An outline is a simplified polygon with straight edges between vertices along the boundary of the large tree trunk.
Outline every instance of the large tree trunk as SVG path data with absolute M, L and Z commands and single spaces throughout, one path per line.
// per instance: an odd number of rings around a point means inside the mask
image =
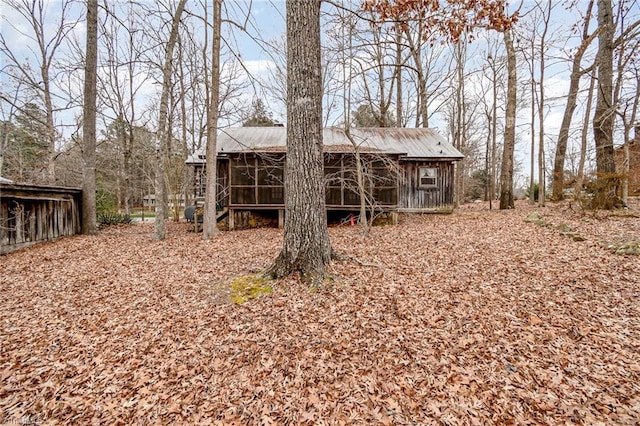
M 514 152 L 515 148 L 515 132 L 516 110 L 516 87 L 517 83 L 516 68 L 516 53 L 514 48 L 510 30 L 505 30 L 504 37 L 507 55 L 507 69 L 508 73 L 506 115 L 505 122 L 503 153 L 503 158 L 501 168 L 501 180 L 500 209 L 505 209 L 514 208 L 513 185 Z
M 87 0 L 87 6 L 86 21 L 87 25 L 86 36 L 86 55 L 84 83 L 83 116 L 83 180 L 82 203 L 82 233 L 87 234 L 96 233 L 96 182 L 95 178 L 96 160 L 96 90 L 97 68 L 97 22 L 98 4 L 97 0 Z
M 206 187 L 204 213 L 203 228 L 203 239 L 207 240 L 218 233 L 216 213 L 217 191 L 217 171 L 216 167 L 217 157 L 217 129 L 218 113 L 220 69 L 221 15 L 221 8 L 222 0 L 214 0 L 213 22 L 212 59 L 211 82 L 207 121 L 206 169 Z
M 491 210 L 493 206 L 493 200 L 496 199 L 496 178 L 497 174 L 496 172 L 497 142 L 497 103 L 498 99 L 497 90 L 497 71 L 493 60 L 491 64 L 492 72 L 492 100 L 493 100 L 491 116 L 491 171 L 489 191 L 489 206 Z
M 170 136 L 170 130 L 168 127 L 169 91 L 171 90 L 171 77 L 173 70 L 173 53 L 178 34 L 179 24 L 186 0 L 180 0 L 173 17 L 172 26 L 165 53 L 163 68 L 163 84 L 160 102 L 156 147 L 155 182 L 156 203 L 155 214 L 154 240 L 164 240 L 165 236 L 165 219 L 166 213 L 164 201 L 166 192 L 165 169 L 165 164 L 167 153 L 168 139 Z
M 596 169 L 599 182 L 596 189 L 601 200 L 611 200 L 600 207 L 612 207 L 615 203 L 615 183 L 611 181 L 615 172 L 613 133 L 615 113 L 612 103 L 613 99 L 613 36 L 614 32 L 612 7 L 611 0 L 598 0 L 598 24 L 600 31 L 598 36 L 599 42 L 597 56 L 597 63 L 598 75 L 596 105 L 593 122 L 593 128 L 596 151 Z
M 580 79 L 583 73 L 581 69 L 581 60 L 587 48 L 595 36 L 595 32 L 592 36 L 588 36 L 590 18 L 594 0 L 590 0 L 585 16 L 585 21 L 583 29 L 582 42 L 577 51 L 573 59 L 572 68 L 570 76 L 570 84 L 562 122 L 559 133 L 555 155 L 554 163 L 552 187 L 552 201 L 561 201 L 564 197 L 564 169 L 569 132 L 574 111 L 576 107 L 579 88 Z
M 307 1 L 287 0 L 287 153 L 285 168 L 285 219 L 283 249 L 268 272 L 278 278 L 298 271 L 312 286 L 320 285 L 326 273 L 325 267 L 330 261 L 332 251 L 327 228 L 323 163 L 322 116 L 322 92 L 320 50 L 320 0 Z

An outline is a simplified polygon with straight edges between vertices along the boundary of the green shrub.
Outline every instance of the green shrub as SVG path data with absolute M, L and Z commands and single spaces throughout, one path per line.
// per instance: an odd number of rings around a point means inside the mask
M 539 198 L 539 185 L 538 183 L 534 183 L 534 190 L 533 188 L 534 194 L 534 201 L 536 201 L 537 202 Z M 525 191 L 525 196 L 527 199 L 530 198 L 531 189 L 529 186 Z
M 98 217 L 102 214 L 111 214 L 117 211 L 117 205 L 115 197 L 110 193 L 102 187 L 100 186 L 96 193 L 96 210 Z
M 100 227 L 113 225 L 130 224 L 132 221 L 130 216 L 117 213 L 109 212 L 103 212 L 97 214 L 97 221 Z

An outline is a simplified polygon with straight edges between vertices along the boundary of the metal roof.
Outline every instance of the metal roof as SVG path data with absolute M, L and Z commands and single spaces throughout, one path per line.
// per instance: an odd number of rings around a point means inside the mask
M 403 158 L 412 159 L 461 160 L 463 155 L 434 130 L 426 128 L 351 128 L 350 132 L 353 139 L 363 152 L 374 152 L 399 155 Z M 253 152 L 286 152 L 286 127 L 241 127 L 221 130 L 218 136 L 217 145 L 218 154 Z M 323 143 L 325 147 L 325 152 L 353 152 L 353 146 L 342 128 L 323 128 Z M 187 159 L 187 163 L 200 163 L 205 160 L 204 151 L 195 153 Z

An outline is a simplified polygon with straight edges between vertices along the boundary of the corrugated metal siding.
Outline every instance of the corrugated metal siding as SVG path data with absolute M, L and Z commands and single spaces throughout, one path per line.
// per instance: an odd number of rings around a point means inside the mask
M 416 129 L 408 128 L 355 128 L 350 129 L 353 139 L 365 151 L 373 151 L 391 154 L 399 154 L 409 159 L 447 159 L 454 160 L 463 158 L 463 155 L 434 130 L 421 128 Z M 234 153 L 253 151 L 286 151 L 286 128 L 278 127 L 242 127 L 222 130 L 218 137 L 217 149 L 219 154 Z M 324 128 L 323 133 L 323 142 L 328 151 L 352 152 L 350 140 L 346 136 L 343 129 L 337 128 Z M 204 162 L 204 154 L 199 152 L 193 154 L 186 163 L 197 163 Z

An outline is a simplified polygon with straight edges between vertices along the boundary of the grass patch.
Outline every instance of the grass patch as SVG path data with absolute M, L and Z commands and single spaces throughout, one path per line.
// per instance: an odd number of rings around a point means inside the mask
M 140 213 L 135 213 L 130 215 L 131 218 L 140 218 L 144 217 L 146 219 L 151 218 L 155 218 L 155 214 L 153 213 L 145 213 L 144 216 Z

